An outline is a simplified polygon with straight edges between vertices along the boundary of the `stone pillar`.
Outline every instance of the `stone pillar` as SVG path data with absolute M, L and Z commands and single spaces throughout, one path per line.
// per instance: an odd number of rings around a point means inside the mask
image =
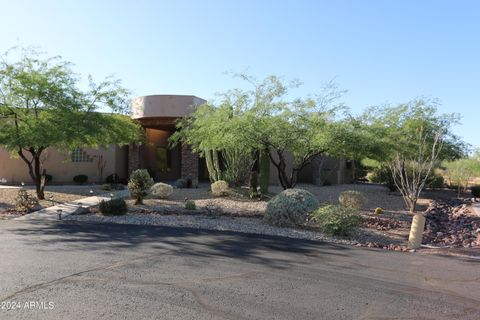
M 143 148 L 142 144 L 145 143 L 146 139 L 146 130 L 143 126 L 142 129 L 142 143 L 138 144 L 134 143 L 130 143 L 128 147 L 128 161 L 127 165 L 128 171 L 128 176 L 130 176 L 131 172 L 135 171 L 133 170 L 141 169 L 144 163 L 142 158 L 143 154 Z
M 192 187 L 198 187 L 199 171 L 198 165 L 199 161 L 199 157 L 198 154 L 193 152 L 190 146 L 186 144 L 182 144 L 181 149 L 181 178 L 186 180 L 190 179 L 192 183 Z
M 141 156 L 140 154 L 141 146 L 137 144 L 131 143 L 130 143 L 128 147 L 128 173 L 129 177 L 130 175 L 133 171 L 141 168 L 141 164 L 140 162 Z

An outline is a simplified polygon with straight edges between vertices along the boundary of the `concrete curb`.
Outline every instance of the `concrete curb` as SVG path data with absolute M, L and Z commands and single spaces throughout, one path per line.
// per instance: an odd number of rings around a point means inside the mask
M 480 216 L 480 203 L 473 203 L 472 206 L 473 210 L 477 216 Z
M 84 198 L 74 201 L 53 206 L 33 212 L 29 214 L 13 219 L 14 220 L 25 220 L 23 221 L 40 220 L 44 221 L 47 220 L 59 220 L 59 210 L 61 210 L 61 214 L 62 218 L 73 214 L 77 214 L 81 213 L 86 212 L 88 208 L 94 206 L 98 204 L 103 200 L 107 200 L 119 198 L 123 198 L 128 196 L 128 190 L 115 191 L 117 192 L 106 193 L 101 195 Z

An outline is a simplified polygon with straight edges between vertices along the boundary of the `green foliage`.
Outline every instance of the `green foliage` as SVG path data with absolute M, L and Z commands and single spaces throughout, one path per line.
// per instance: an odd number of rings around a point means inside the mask
M 438 114 L 437 109 L 438 104 L 434 101 L 417 99 L 395 107 L 370 108 L 365 114 L 363 119 L 369 126 L 369 130 L 373 133 L 371 137 L 375 139 L 378 151 L 368 157 L 377 160 L 383 166 L 389 168 L 396 186 L 402 195 L 409 210 L 413 213 L 416 208 L 416 204 L 421 193 L 426 184 L 427 180 L 441 160 L 449 160 L 461 157 L 465 151 L 465 144 L 451 132 L 451 126 L 457 122 L 458 116 L 454 114 Z
M 101 190 L 106 191 L 111 191 L 112 189 L 112 185 L 107 183 L 108 184 L 102 184 L 101 186 Z
M 341 205 L 359 210 L 363 208 L 366 204 L 368 201 L 367 197 L 362 193 L 358 191 L 352 190 L 342 191 L 341 193 L 338 200 Z
M 73 181 L 78 184 L 84 184 L 88 181 L 88 177 L 87 175 L 79 174 L 81 175 L 77 175 L 73 177 Z
M 439 174 L 433 173 L 431 173 L 428 177 L 425 185 L 427 188 L 434 189 L 439 189 L 444 188 L 445 182 L 445 180 L 443 176 Z
M 471 189 L 472 196 L 475 198 L 480 198 L 480 186 L 472 186 Z
M 225 169 L 223 171 L 223 179 L 233 186 L 240 187 L 248 178 L 254 164 L 255 160 L 251 151 L 244 150 L 236 148 L 237 149 L 229 149 L 231 148 L 222 150 L 222 158 Z
M 63 61 L 58 57 L 44 58 L 34 51 L 20 51 L 16 61 L 12 61 L 9 51 L 0 60 L 0 128 L 0 145 L 22 159 L 28 168 L 29 173 L 36 186 L 37 196 L 42 200 L 44 196 L 44 178 L 46 171 L 43 167 L 43 153 L 49 147 L 67 151 L 77 147 L 96 146 L 114 144 L 124 144 L 140 140 L 140 126 L 128 117 L 120 114 L 106 114 L 97 111 L 127 112 L 128 106 L 128 91 L 120 86 L 119 81 L 108 78 L 104 82 L 96 83 L 89 77 L 88 89 L 80 90 L 81 79 L 72 71 L 70 63 Z
M 465 152 L 466 146 L 459 138 L 451 132 L 451 126 L 458 122 L 458 115 L 454 114 L 438 114 L 437 108 L 439 104 L 435 101 L 420 99 L 416 99 L 409 102 L 395 106 L 374 107 L 367 110 L 364 114 L 364 116 L 359 120 L 369 125 L 368 130 L 372 133 L 370 137 L 375 140 L 376 146 L 376 152 L 371 154 L 368 158 L 375 160 L 382 164 L 390 161 L 399 155 L 407 159 L 417 159 L 420 145 L 425 141 L 427 146 L 423 155 L 424 158 L 429 158 L 432 152 L 432 148 L 437 134 L 441 135 L 442 148 L 438 158 L 440 160 L 446 160 L 460 158 Z
M 123 215 L 127 213 L 128 209 L 127 205 L 124 199 L 122 198 L 118 198 L 116 199 L 112 199 L 107 201 L 103 200 L 101 201 L 99 205 L 99 209 L 102 214 L 106 216 L 110 216 Z
M 185 209 L 188 210 L 196 210 L 196 205 L 194 201 L 192 200 L 187 200 L 185 203 Z
M 155 183 L 152 187 L 151 189 L 152 193 L 153 196 L 160 199 L 164 199 L 167 198 L 173 194 L 173 188 L 171 185 L 163 183 Z
M 228 195 L 229 191 L 230 191 L 229 186 L 227 182 L 222 180 L 220 180 L 211 184 L 211 191 L 213 196 L 219 197 Z
M 329 235 L 340 236 L 348 235 L 361 225 L 362 219 L 356 212 L 356 209 L 339 205 L 326 205 L 318 209 L 311 214 L 311 222 L 318 226 L 318 228 Z
M 458 194 L 460 197 L 460 193 L 463 189 L 464 193 L 467 190 L 469 183 L 472 178 L 480 176 L 480 160 L 473 158 L 464 158 L 453 161 L 446 161 L 441 164 L 444 169 L 444 174 L 450 186 L 457 186 Z
M 307 220 L 308 214 L 315 210 L 319 207 L 319 200 L 311 193 L 302 189 L 286 189 L 271 199 L 268 203 L 264 217 L 266 222 L 273 225 L 283 227 L 293 227 L 304 224 Z
M 374 214 L 375 213 L 377 215 L 383 214 L 383 209 L 379 207 L 375 208 Z
M 146 169 L 137 169 L 131 173 L 129 182 L 128 183 L 128 188 L 131 196 L 135 198 L 135 204 L 143 204 L 143 200 L 147 195 L 149 190 L 153 186 L 154 182 Z
M 385 185 L 390 191 L 394 191 L 397 190 L 393 177 L 390 171 L 387 167 L 382 166 L 382 167 L 375 168 L 367 174 L 367 178 L 370 182 L 375 183 L 380 183 Z
M 221 95 L 219 103 L 213 104 L 206 104 L 199 107 L 193 115 L 179 122 L 177 126 L 178 130 L 170 139 L 174 143 L 183 142 L 192 145 L 193 149 L 206 157 L 211 180 L 215 181 L 225 179 L 223 170 L 230 170 L 231 164 L 225 162 L 226 168 L 220 168 L 215 159 L 217 151 L 231 152 L 229 150 L 245 155 L 252 154 L 257 150 L 267 150 L 278 172 L 279 179 L 283 188 L 290 188 L 296 185 L 298 174 L 318 155 L 326 153 L 345 156 L 351 148 L 357 148 L 347 155 L 360 155 L 368 146 L 358 147 L 358 140 L 369 142 L 361 133 L 365 131 L 357 124 L 340 117 L 345 109 L 339 100 L 343 93 L 332 83 L 327 84 L 316 98 L 287 99 L 289 89 L 298 87 L 298 82 L 288 86 L 277 77 L 271 76 L 260 82 L 246 75 L 237 75 L 254 86 L 253 90 L 231 90 Z M 293 156 L 293 168 L 286 165 L 286 154 Z M 249 161 L 240 166 L 248 173 Z M 238 178 L 232 179 L 239 181 L 245 175 L 238 172 Z
M 15 207 L 17 211 L 24 212 L 29 212 L 33 211 L 35 207 L 39 204 L 37 198 L 29 194 L 27 190 L 23 188 L 19 189 L 19 190 L 15 199 Z

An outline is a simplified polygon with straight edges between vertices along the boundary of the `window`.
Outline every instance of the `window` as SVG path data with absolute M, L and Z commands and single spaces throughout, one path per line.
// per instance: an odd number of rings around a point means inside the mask
M 74 162 L 93 162 L 93 158 L 86 153 L 82 148 L 76 148 L 71 151 L 71 161 Z

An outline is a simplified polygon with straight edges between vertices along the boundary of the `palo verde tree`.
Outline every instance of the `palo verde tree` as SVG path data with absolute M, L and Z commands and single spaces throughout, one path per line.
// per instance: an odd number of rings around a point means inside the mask
M 72 71 L 70 63 L 62 61 L 60 57 L 43 58 L 41 54 L 31 50 L 10 50 L 2 56 L 0 63 L 0 145 L 25 162 L 30 176 L 36 187 L 37 198 L 44 199 L 46 169 L 43 165 L 44 154 L 48 147 L 67 151 L 77 147 L 123 144 L 139 140 L 140 136 L 139 126 L 122 113 L 126 112 L 128 105 L 127 97 L 128 91 L 120 86 L 119 81 L 109 78 L 97 84 L 89 77 L 88 89 L 82 91 L 79 87 L 80 78 Z M 12 52 L 17 58 L 12 61 Z M 113 112 L 106 115 L 107 111 Z
M 339 100 L 342 94 L 332 82 L 325 86 L 320 94 L 311 98 L 289 99 L 289 89 L 298 87 L 298 81 L 287 85 L 277 76 L 270 76 L 260 82 L 249 76 L 241 74 L 237 75 L 254 87 L 250 90 L 235 89 L 220 95 L 220 103 L 201 106 L 191 117 L 179 123 L 179 131 L 173 141 L 182 141 L 192 145 L 195 150 L 241 148 L 250 152 L 257 150 L 265 150 L 277 170 L 279 182 L 284 189 L 295 187 L 300 172 L 316 157 L 323 154 L 338 156 L 345 155 L 345 147 L 353 144 L 356 132 L 346 125 L 347 120 L 337 117 L 345 112 L 345 108 Z
M 418 199 L 429 177 L 435 168 L 442 160 L 455 159 L 463 154 L 464 146 L 460 139 L 451 132 L 451 125 L 458 120 L 455 114 L 438 114 L 436 101 L 417 99 L 410 102 L 394 107 L 389 106 L 369 109 L 365 114 L 363 120 L 369 124 L 377 143 L 376 153 L 370 156 L 388 168 L 392 176 L 394 183 L 404 198 L 407 207 L 411 214 L 415 212 Z

